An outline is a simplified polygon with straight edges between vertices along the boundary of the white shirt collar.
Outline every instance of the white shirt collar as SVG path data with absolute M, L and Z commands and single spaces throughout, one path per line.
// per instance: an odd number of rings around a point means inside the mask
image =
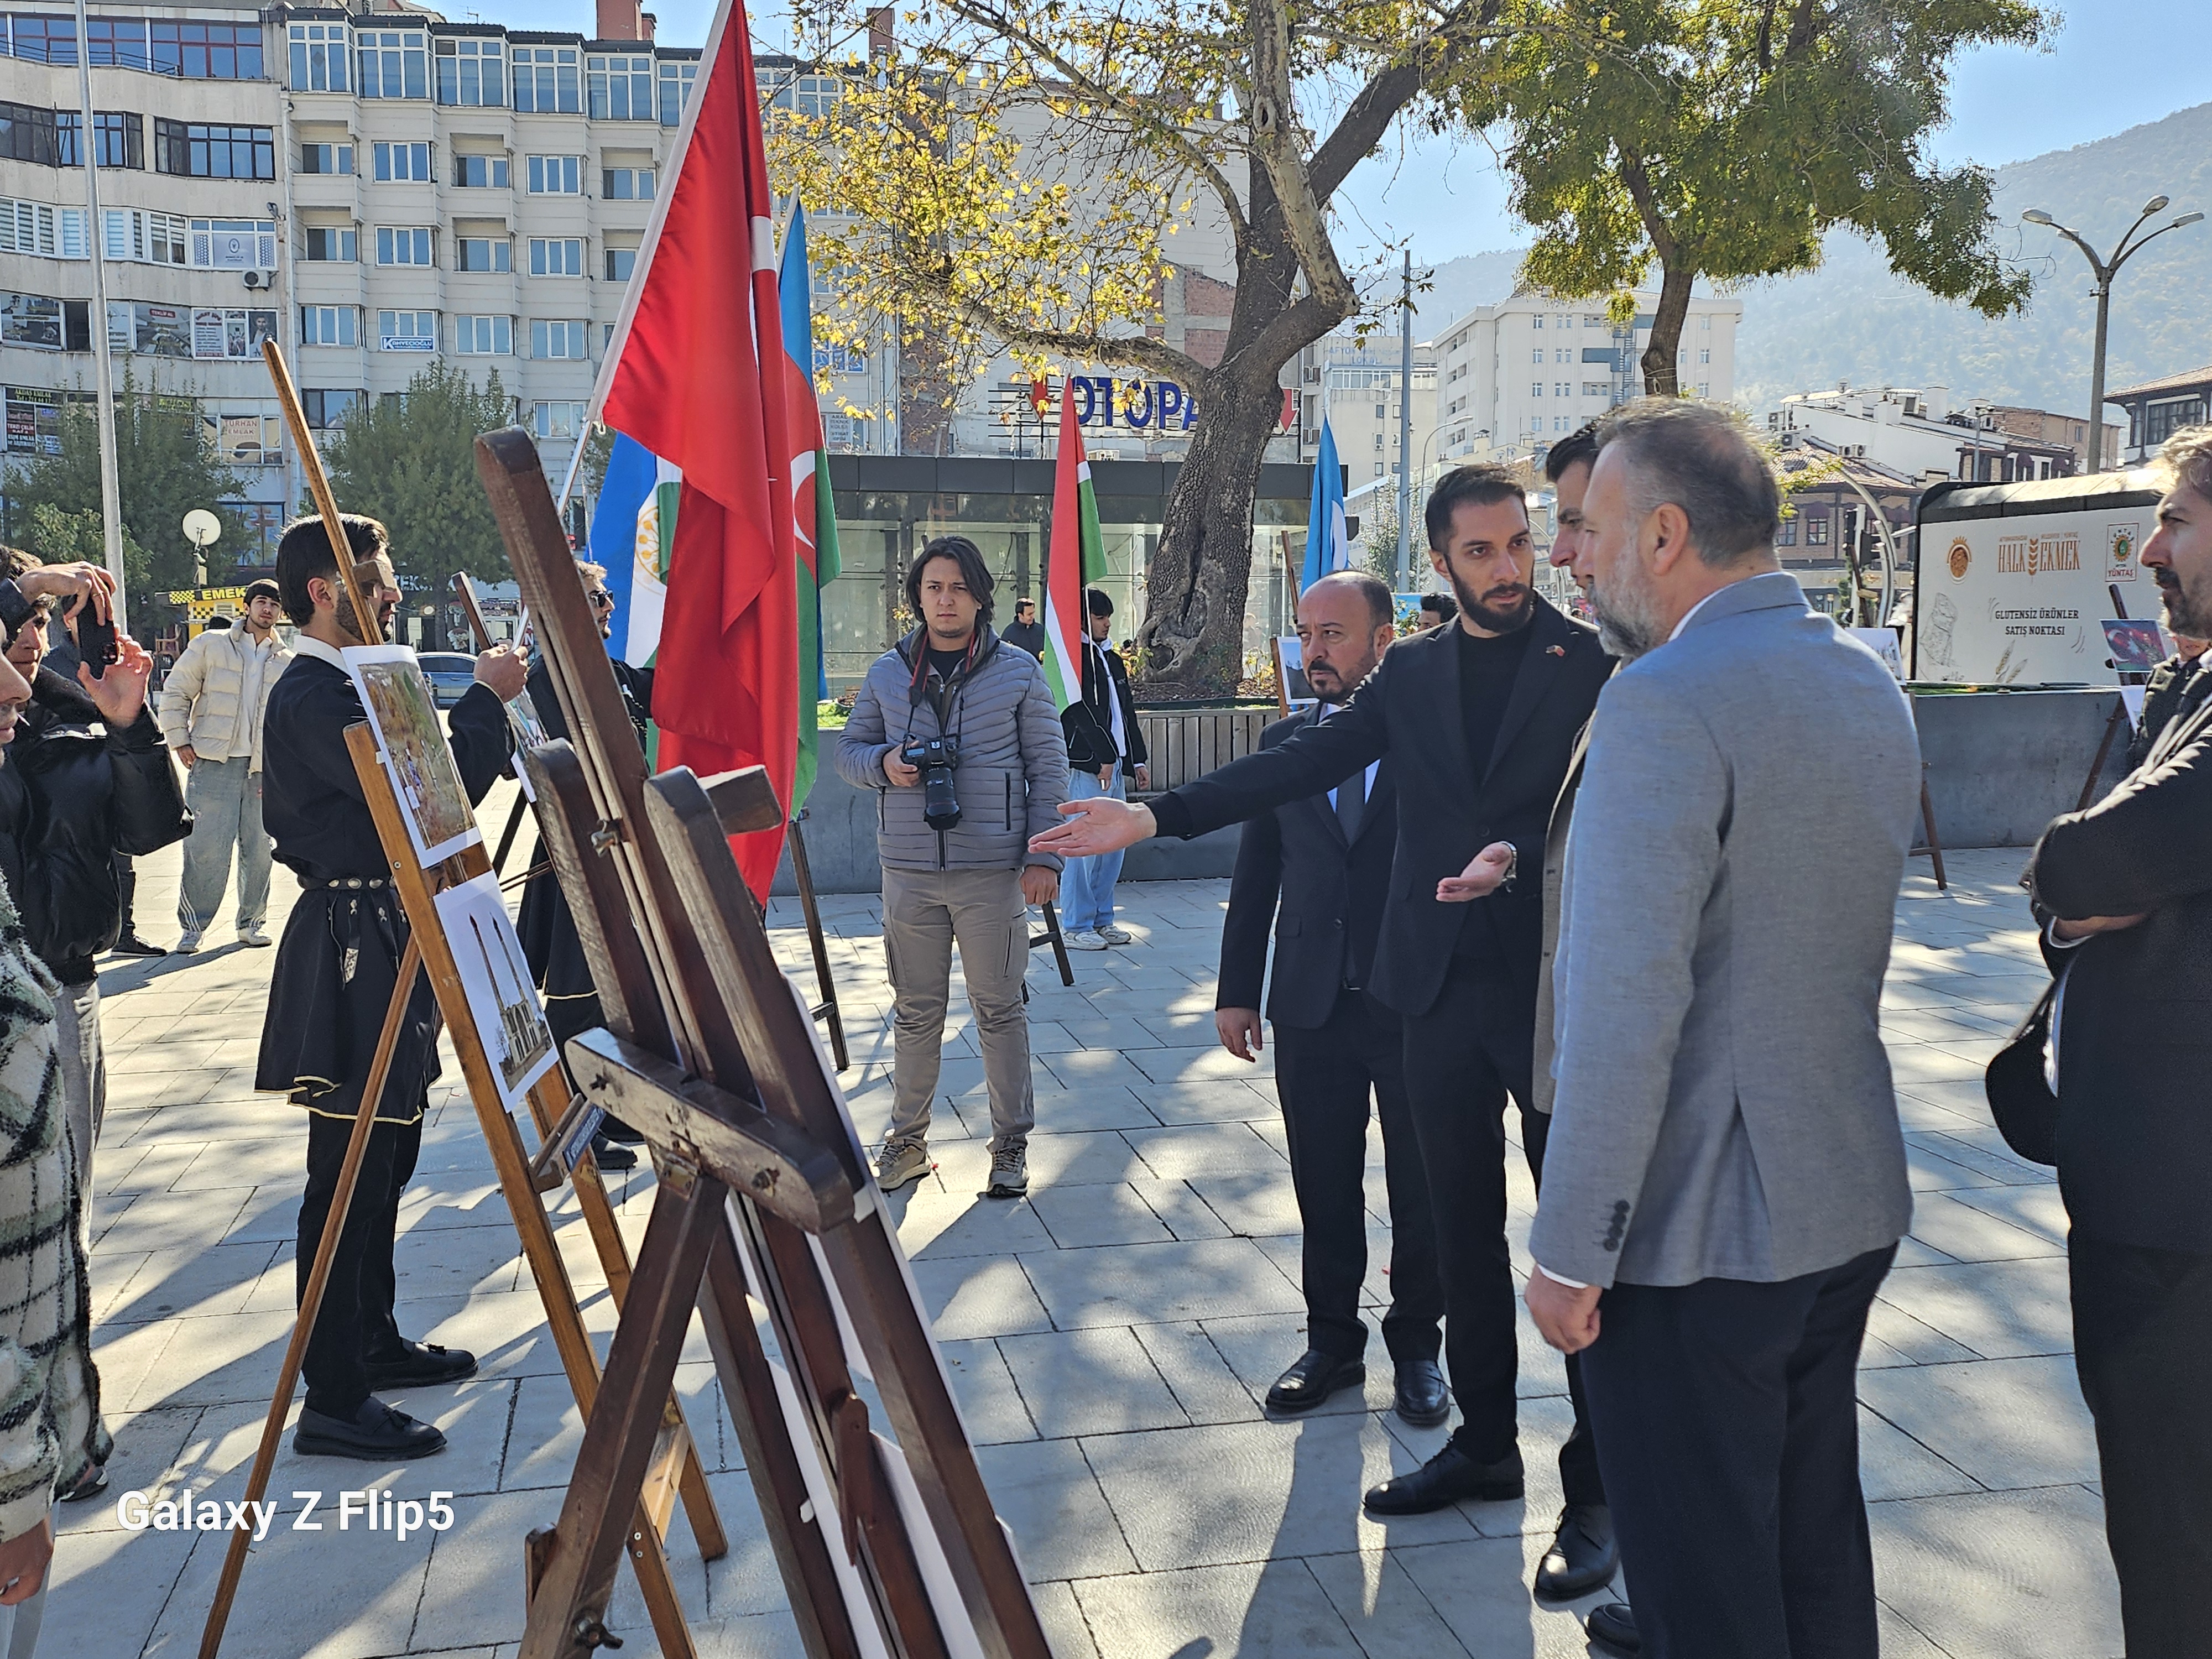
M 323 661 L 349 675 L 350 670 L 342 653 L 324 642 L 301 633 L 295 637 L 295 653 Z
M 1669 643 L 1679 638 L 1692 620 L 1705 607 L 1721 594 L 1743 581 L 1756 580 L 1758 576 L 1775 573 L 1762 571 L 1743 577 L 1715 590 L 1703 598 L 1684 615 L 1675 626 L 1668 639 Z

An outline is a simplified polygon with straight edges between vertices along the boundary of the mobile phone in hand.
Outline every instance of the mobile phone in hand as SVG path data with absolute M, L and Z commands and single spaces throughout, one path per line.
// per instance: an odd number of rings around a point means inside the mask
M 119 660 L 118 632 L 112 617 L 105 620 L 96 617 L 88 604 L 80 601 L 76 619 L 76 636 L 80 653 L 95 678 L 103 678 L 106 668 Z

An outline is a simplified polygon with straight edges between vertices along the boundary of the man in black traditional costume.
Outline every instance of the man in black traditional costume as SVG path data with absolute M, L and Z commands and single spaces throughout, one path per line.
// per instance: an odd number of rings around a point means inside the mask
M 343 733 L 365 714 L 341 653 L 363 642 L 322 521 L 307 517 L 289 526 L 279 544 L 276 573 L 284 611 L 299 629 L 295 658 L 269 696 L 264 724 L 264 823 L 281 861 L 302 886 L 277 950 L 257 1073 L 258 1089 L 284 1092 L 309 1112 L 306 1188 L 298 1223 L 297 1285 L 305 1291 L 406 944 L 408 925 Z M 442 1431 L 382 1402 L 373 1391 L 456 1382 L 475 1373 L 472 1354 L 403 1339 L 394 1317 L 396 1211 L 416 1163 L 429 1084 L 438 1076 L 436 1003 L 427 976 L 418 976 L 404 1016 L 304 1367 L 308 1392 L 294 1443 L 296 1451 L 380 1462 L 427 1455 L 445 1448 Z M 453 757 L 471 803 L 478 802 L 509 763 L 513 739 L 504 702 L 524 690 L 525 662 L 502 647 L 479 656 L 473 684 L 448 714 Z M 385 623 L 400 599 L 382 524 L 349 514 L 343 519 L 358 587 Z

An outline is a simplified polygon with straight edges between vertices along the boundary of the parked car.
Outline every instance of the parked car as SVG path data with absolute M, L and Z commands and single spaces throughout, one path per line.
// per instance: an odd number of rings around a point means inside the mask
M 435 706 L 441 709 L 451 708 L 474 682 L 475 658 L 464 653 L 447 652 L 420 652 L 417 660 L 430 685 Z

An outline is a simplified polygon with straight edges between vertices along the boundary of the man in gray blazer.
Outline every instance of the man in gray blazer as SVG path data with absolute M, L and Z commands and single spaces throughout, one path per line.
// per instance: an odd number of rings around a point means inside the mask
M 1905 698 L 1881 660 L 1814 611 L 1771 553 L 1779 503 L 1771 472 L 1730 414 L 1711 404 L 1650 400 L 1608 422 L 1584 504 L 1594 605 L 1607 647 L 1626 662 L 1601 696 L 1570 832 L 1555 979 L 1556 1093 L 1527 1297 L 1540 1331 L 1557 1348 L 1579 1353 L 1598 1455 L 1647 1655 L 1663 1659 L 1876 1659 L 1871 1554 L 1857 1471 L 1854 1378 L 1868 1309 L 1911 1215 L 1905 1155 L 1876 1012 L 1920 782 L 1917 744 Z

